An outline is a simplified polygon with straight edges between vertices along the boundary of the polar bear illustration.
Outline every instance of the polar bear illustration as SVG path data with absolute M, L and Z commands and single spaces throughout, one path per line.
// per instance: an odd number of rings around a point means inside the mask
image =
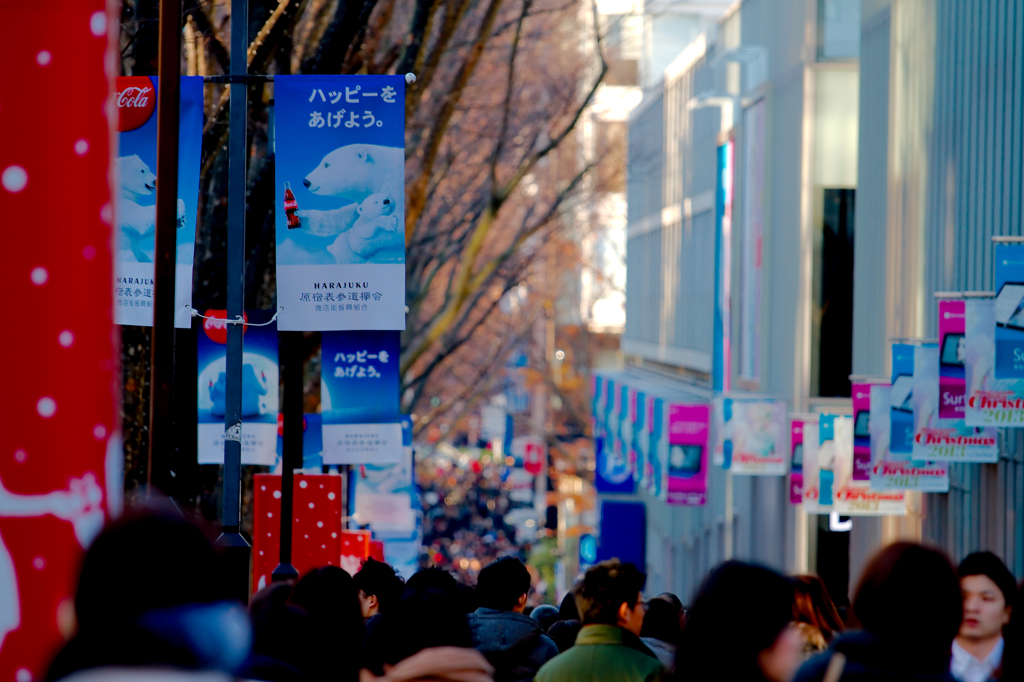
M 331 210 L 298 210 L 297 214 L 302 220 L 302 230 L 321 237 L 340 235 L 353 229 L 361 217 L 360 209 L 363 202 L 372 195 L 381 195 L 391 201 L 393 206 L 385 217 L 395 224 L 395 230 L 373 228 L 369 239 L 356 237 L 347 248 L 336 239 L 331 248 L 342 255 L 335 254 L 336 262 L 400 263 L 404 261 L 404 232 L 397 227 L 404 223 L 404 152 L 402 148 L 368 144 L 350 144 L 331 151 L 303 180 L 303 185 L 313 194 L 340 198 L 348 203 L 339 208 Z M 316 262 L 317 254 L 310 253 L 304 258 L 299 248 L 288 245 L 287 252 L 299 262 Z M 350 248 L 354 243 L 361 243 L 359 249 Z
M 154 205 L 144 206 L 138 203 L 142 198 L 150 196 L 156 191 L 156 176 L 142 159 L 137 155 L 116 158 L 117 175 L 120 185 L 120 190 L 117 200 L 118 249 L 117 260 L 132 262 L 153 262 L 155 247 L 155 227 L 156 211 Z M 182 227 L 185 223 L 185 203 L 179 198 L 177 202 L 177 226 Z
M 358 218 L 349 230 L 339 235 L 331 246 L 327 249 L 335 258 L 338 264 L 357 263 L 365 263 L 375 252 L 393 240 L 398 230 L 397 217 L 393 215 L 395 202 L 386 195 L 377 193 L 369 195 L 357 208 Z

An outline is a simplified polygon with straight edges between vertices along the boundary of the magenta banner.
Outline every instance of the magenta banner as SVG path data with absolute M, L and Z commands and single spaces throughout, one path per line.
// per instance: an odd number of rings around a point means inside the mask
M 869 481 L 871 476 L 871 446 L 869 424 L 870 420 L 871 400 L 870 396 L 871 384 L 867 383 L 853 383 L 851 387 L 852 406 L 854 417 L 853 480 L 858 481 Z
M 965 419 L 965 395 L 966 391 L 965 378 L 965 300 L 940 300 L 938 304 L 939 319 L 938 323 L 939 335 L 939 386 L 940 394 L 938 408 L 939 419 Z
M 803 497 L 803 443 L 804 421 L 800 418 L 793 418 L 791 422 L 791 456 L 789 498 L 790 504 L 800 505 Z
M 710 406 L 706 404 L 700 405 L 686 405 L 672 404 L 669 408 L 669 450 L 667 503 L 688 506 L 703 506 L 706 501 L 707 475 L 707 453 L 709 436 Z

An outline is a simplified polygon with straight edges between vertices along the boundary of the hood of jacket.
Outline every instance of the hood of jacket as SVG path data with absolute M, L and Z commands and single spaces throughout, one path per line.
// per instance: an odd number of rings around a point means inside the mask
M 467 618 L 475 646 L 495 668 L 495 680 L 501 682 L 532 679 L 541 666 L 559 653 L 554 641 L 547 636 L 538 622 L 520 613 L 483 608 L 479 608 Z
M 479 608 L 469 616 L 469 623 L 477 649 L 486 654 L 493 651 L 501 651 L 537 643 L 544 632 L 538 621 L 519 613 L 485 608 Z
M 479 652 L 473 649 L 454 647 L 436 647 L 425 649 L 387 669 L 382 677 L 375 677 L 372 672 L 364 668 L 360 673 L 360 682 L 413 682 L 417 680 L 447 681 L 454 682 L 492 682 L 493 669 Z

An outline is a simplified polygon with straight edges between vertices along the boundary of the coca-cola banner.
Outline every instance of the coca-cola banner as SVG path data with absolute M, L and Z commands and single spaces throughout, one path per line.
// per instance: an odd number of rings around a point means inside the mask
M 248 324 L 243 325 L 244 351 L 242 361 L 242 464 L 274 466 L 277 455 L 277 425 L 279 410 L 279 372 L 278 337 L 272 311 L 252 310 L 243 314 Z M 227 327 L 225 310 L 207 310 L 197 342 L 198 394 L 198 463 L 203 464 L 223 464 L 224 456 Z
M 997 431 L 994 427 L 968 427 L 962 418 L 944 419 L 939 418 L 940 389 L 939 376 L 939 347 L 933 344 L 916 347 L 914 359 L 914 385 L 912 399 L 914 410 L 914 435 L 912 459 L 920 461 L 998 462 Z
M 275 156 L 278 202 L 276 214 L 277 278 L 280 329 L 290 331 L 374 330 L 405 330 L 404 107 L 404 78 L 399 76 L 279 76 L 275 81 Z
M 869 386 L 870 400 L 870 414 L 869 423 L 871 460 L 870 489 L 874 491 L 909 490 L 928 492 L 948 492 L 949 486 L 948 464 L 944 462 L 894 461 L 889 452 L 890 432 L 891 387 L 887 384 L 873 384 Z
M 153 326 L 154 267 L 156 224 L 155 194 L 156 186 L 157 121 L 156 106 L 158 92 L 157 77 L 117 77 L 118 147 L 115 170 L 117 184 L 115 246 L 115 323 L 125 325 Z M 203 120 L 203 82 L 201 77 L 181 77 L 180 105 L 175 287 L 175 326 L 183 329 L 191 326 L 191 304 L 192 272 L 198 202 Z
M 1017 427 L 1024 426 L 1024 379 L 997 379 L 994 371 L 996 354 L 994 333 L 996 320 L 996 306 L 993 298 L 981 299 L 968 299 L 965 303 L 965 376 L 966 388 L 965 423 L 970 426 L 992 426 Z

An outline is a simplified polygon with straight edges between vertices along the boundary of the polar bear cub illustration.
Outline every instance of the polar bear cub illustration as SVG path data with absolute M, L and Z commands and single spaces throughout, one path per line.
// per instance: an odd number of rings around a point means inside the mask
M 117 201 L 117 223 L 119 238 L 117 260 L 135 262 L 152 262 L 155 249 L 155 206 L 144 206 L 137 203 L 144 197 L 151 196 L 156 190 L 156 176 L 142 159 L 137 155 L 116 158 L 116 168 L 120 189 Z M 185 223 L 185 203 L 179 198 L 177 202 L 177 226 L 182 227 Z
M 338 236 L 328 249 L 339 263 L 401 263 L 404 259 L 404 231 L 396 228 L 404 222 L 404 152 L 402 148 L 368 144 L 349 144 L 331 151 L 304 177 L 303 184 L 310 193 L 321 196 L 337 197 L 348 203 L 338 208 L 329 210 L 301 209 L 296 213 L 302 220 L 302 230 L 321 237 Z M 339 238 L 357 227 L 362 220 L 362 229 L 367 230 L 363 237 L 352 237 L 351 241 Z M 373 195 L 389 200 L 388 204 L 375 205 L 365 203 Z M 315 262 L 316 253 L 302 254 L 295 248 L 299 258 L 307 262 Z M 387 218 L 379 228 L 365 216 L 370 214 L 376 218 Z M 390 229 L 385 225 L 394 223 L 395 229 Z
M 356 207 L 357 218 L 351 228 L 340 235 L 328 249 L 339 264 L 358 263 L 365 263 L 369 257 L 398 232 L 398 219 L 393 214 L 396 202 L 384 194 L 376 193 L 369 196 Z

